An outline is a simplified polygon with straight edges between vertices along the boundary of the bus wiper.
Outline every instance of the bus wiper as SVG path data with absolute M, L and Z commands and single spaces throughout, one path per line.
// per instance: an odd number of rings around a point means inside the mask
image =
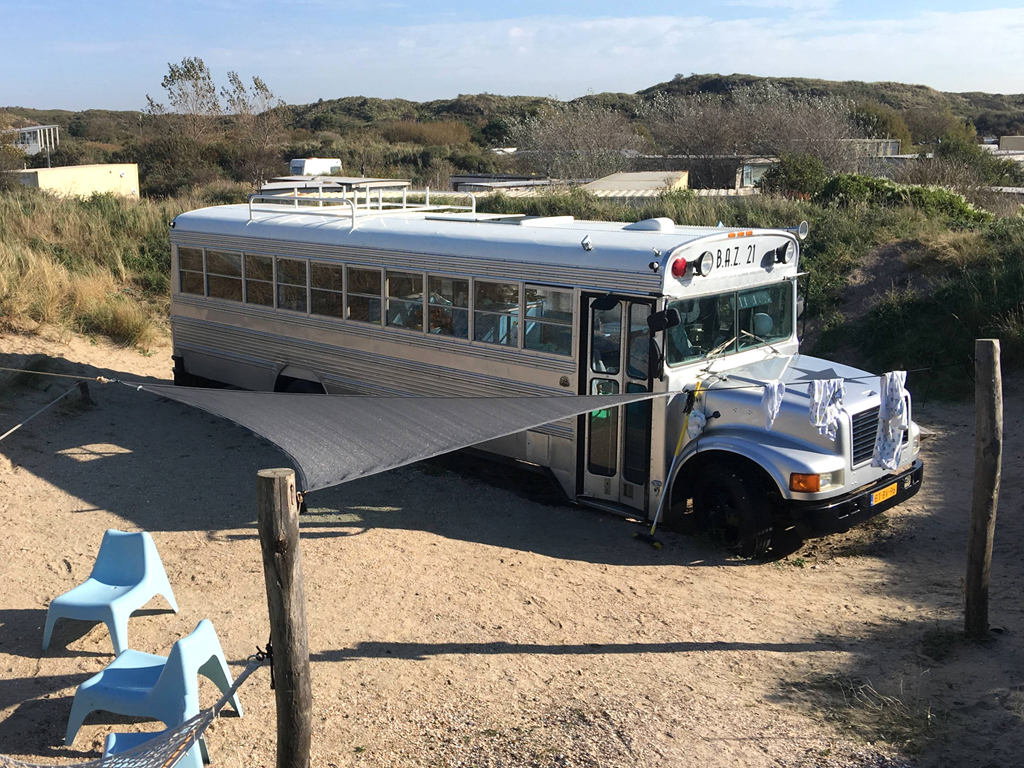
M 737 337 L 733 335 L 733 337 L 718 345 L 708 352 L 708 354 L 704 357 L 708 364 L 702 369 L 702 372 L 707 372 L 713 362 L 717 357 L 725 352 L 728 347 L 736 341 Z
M 767 340 L 757 335 L 752 333 L 745 330 L 741 330 L 741 334 L 752 338 L 758 341 L 767 346 L 777 355 L 782 355 L 782 353 L 773 345 Z

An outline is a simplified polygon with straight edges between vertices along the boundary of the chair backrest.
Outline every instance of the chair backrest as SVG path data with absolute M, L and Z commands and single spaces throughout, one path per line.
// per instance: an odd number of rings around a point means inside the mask
M 110 529 L 105 532 L 100 549 L 90 576 L 105 584 L 129 586 L 139 583 L 146 573 L 147 545 L 153 546 L 148 533 L 142 532 L 126 532 Z
M 178 640 L 173 645 L 163 670 L 150 695 L 169 700 L 185 699 L 186 708 L 185 719 L 198 713 L 198 677 L 200 668 L 215 655 L 223 653 L 213 625 L 208 619 L 202 619 L 190 634 Z
M 769 337 L 773 330 L 774 323 L 772 318 L 768 313 L 753 313 L 753 331 L 755 335 L 763 337 Z

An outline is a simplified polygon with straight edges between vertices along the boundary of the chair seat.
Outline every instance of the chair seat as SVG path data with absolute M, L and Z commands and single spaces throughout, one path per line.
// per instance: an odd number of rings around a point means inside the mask
M 103 583 L 90 577 L 86 582 L 53 599 L 51 604 L 62 607 L 62 614 L 68 618 L 76 618 L 69 613 L 78 609 L 90 612 L 88 619 L 98 615 L 95 611 L 108 608 L 111 603 L 128 594 L 137 585 L 112 585 Z
M 81 689 L 90 691 L 94 695 L 110 692 L 116 693 L 116 700 L 137 700 L 144 699 L 156 684 L 167 662 L 166 657 L 129 650 L 124 651 L 104 669 L 83 683 Z

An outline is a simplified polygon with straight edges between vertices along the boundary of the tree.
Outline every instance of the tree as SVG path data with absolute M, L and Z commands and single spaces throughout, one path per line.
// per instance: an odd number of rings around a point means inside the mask
M 242 148 L 238 161 L 240 174 L 257 188 L 281 161 L 279 151 L 283 130 L 283 126 L 277 110 L 285 103 L 276 97 L 261 78 L 253 76 L 251 87 L 247 87 L 236 71 L 230 71 L 228 75 L 229 87 L 221 90 L 228 111 L 235 118 L 234 131 Z
M 559 178 L 572 180 L 591 179 L 626 169 L 634 156 L 644 148 L 644 142 L 626 118 L 620 113 L 587 102 L 572 102 L 568 104 L 552 106 L 535 116 L 527 116 L 510 121 L 509 138 L 518 149 L 516 157 L 526 169 Z
M 938 143 L 940 139 L 954 136 L 973 141 L 976 135 L 976 131 L 970 122 L 955 115 L 947 104 L 939 109 L 914 108 L 905 110 L 902 115 L 916 144 L 923 145 L 933 145 Z
M 656 96 L 642 106 L 640 114 L 660 151 L 689 156 L 690 183 L 695 187 L 733 186 L 736 165 L 722 159 L 737 155 L 781 156 L 786 155 L 808 155 L 818 158 L 830 171 L 849 170 L 854 162 L 855 152 L 850 140 L 859 134 L 850 119 L 849 104 L 834 98 L 793 95 L 784 89 L 769 82 L 736 89 L 724 94 L 705 93 L 687 96 Z
M 641 107 L 640 115 L 647 126 L 657 148 L 663 153 L 688 156 L 689 186 L 696 188 L 710 188 L 731 187 L 735 182 L 735 167 L 730 163 L 723 163 L 722 158 L 732 156 L 748 150 L 739 114 L 724 96 L 710 93 L 684 97 L 657 95 Z
M 903 117 L 893 109 L 884 105 L 869 101 L 857 104 L 853 109 L 851 115 L 853 121 L 866 138 L 885 139 L 898 139 L 901 143 L 901 150 L 908 153 L 913 143 L 910 131 Z
M 216 88 L 209 70 L 200 57 L 185 57 L 180 64 L 168 63 L 168 73 L 163 79 L 161 84 L 167 93 L 171 110 L 182 115 L 184 119 L 184 134 L 195 142 L 202 142 L 211 132 L 214 119 L 221 111 Z M 163 114 L 167 111 L 164 105 L 158 103 L 147 94 L 147 105 L 146 112 L 154 116 Z
M 766 193 L 812 197 L 821 191 L 828 179 L 828 174 L 822 161 L 813 156 L 785 154 L 780 157 L 778 163 L 769 168 L 762 178 L 759 186 Z

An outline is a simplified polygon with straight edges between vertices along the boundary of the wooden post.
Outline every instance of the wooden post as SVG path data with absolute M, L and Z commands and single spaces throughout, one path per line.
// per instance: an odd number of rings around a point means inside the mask
M 88 403 L 92 403 L 90 392 L 86 381 L 80 381 L 76 384 L 79 390 L 82 398 L 84 402 Z
M 277 768 L 310 768 L 311 712 L 312 703 L 307 630 L 294 470 L 280 468 L 260 470 L 257 477 L 258 525 L 265 574 L 273 651 L 273 670 L 276 686 L 277 732 Z
M 975 350 L 976 413 L 975 442 L 975 468 L 965 587 L 965 632 L 969 637 L 982 638 L 989 632 L 988 603 L 990 569 L 1000 481 L 1003 423 L 999 341 L 994 339 L 978 339 Z

